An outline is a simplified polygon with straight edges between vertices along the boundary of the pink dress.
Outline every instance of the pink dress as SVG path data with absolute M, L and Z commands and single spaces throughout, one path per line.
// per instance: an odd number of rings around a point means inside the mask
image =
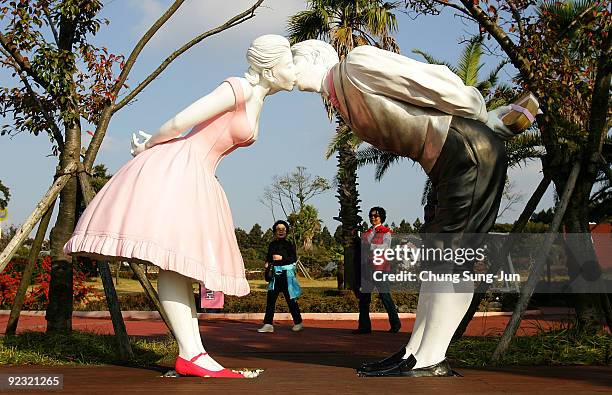
M 65 253 L 100 258 L 141 262 L 151 262 L 162 269 L 175 271 L 202 283 L 207 289 L 240 296 L 248 294 L 250 290 L 245 275 L 244 266 L 235 235 L 232 217 L 225 193 L 215 176 L 215 170 L 221 159 L 237 148 L 247 146 L 254 142 L 254 135 L 247 118 L 241 82 L 236 78 L 225 80 L 231 84 L 236 98 L 235 110 L 224 113 L 195 126 L 189 134 L 152 147 L 125 164 L 97 194 L 81 216 L 73 234 L 64 247 Z

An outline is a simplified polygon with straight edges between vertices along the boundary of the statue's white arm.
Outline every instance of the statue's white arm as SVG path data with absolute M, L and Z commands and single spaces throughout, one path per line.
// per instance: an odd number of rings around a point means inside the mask
M 147 149 L 159 144 L 175 138 L 196 125 L 234 108 L 236 101 L 232 86 L 228 83 L 223 83 L 210 93 L 193 103 L 163 124 L 153 136 L 147 139 L 147 135 L 140 132 L 138 133 L 147 140 L 143 142 L 138 141 L 136 134 L 133 134 L 132 141 L 132 155 L 135 156 Z

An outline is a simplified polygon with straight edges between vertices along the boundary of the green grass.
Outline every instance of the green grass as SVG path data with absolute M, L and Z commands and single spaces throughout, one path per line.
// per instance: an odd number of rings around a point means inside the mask
M 113 281 L 118 294 L 130 294 L 144 292 L 139 281 L 127 278 L 120 278 L 118 284 L 115 284 L 115 277 L 113 277 Z M 337 289 L 337 280 L 333 278 L 318 279 L 312 280 L 306 278 L 300 277 L 299 280 L 301 287 L 306 288 L 316 288 Z M 249 280 L 249 282 L 252 291 L 267 291 L 267 282 L 263 279 Z M 103 294 L 103 287 L 100 277 L 95 277 L 92 282 L 87 282 L 88 285 L 92 285 L 96 290 Z M 157 280 L 153 279 L 151 281 L 154 288 L 157 288 Z
M 548 332 L 542 332 L 533 336 L 527 336 L 515 337 L 499 365 L 609 365 L 612 361 L 612 334 L 603 334 L 591 335 L 577 334 L 569 328 Z M 490 358 L 499 342 L 499 337 L 465 337 L 451 344 L 448 354 L 458 365 L 468 367 L 484 367 L 489 365 Z
M 3 337 L 0 341 L 0 365 L 94 365 L 109 364 L 139 366 L 144 367 L 173 362 L 175 357 L 178 353 L 178 347 L 175 341 L 170 338 L 162 340 L 152 340 L 130 337 L 134 359 L 127 362 L 122 361 L 116 353 L 118 347 L 116 337 L 111 335 L 103 335 L 74 331 L 70 335 L 62 334 L 47 334 L 35 332 L 28 332 L 15 336 Z
M 0 337 L 0 365 L 94 365 L 109 364 L 145 367 L 172 364 L 178 352 L 176 342 L 170 338 L 162 340 L 149 340 L 131 337 L 134 359 L 125 363 L 116 355 L 117 345 L 115 336 L 78 332 L 69 335 L 28 332 L 14 337 Z M 612 334 L 584 335 L 577 335 L 569 328 L 530 336 L 514 338 L 509 349 L 500 365 L 601 365 L 610 364 L 612 349 Z M 489 367 L 489 360 L 500 338 L 492 337 L 468 337 L 451 344 L 448 353 L 449 358 L 459 367 Z
M 119 283 L 115 285 L 115 277 L 113 277 L 113 283 L 118 294 L 129 294 L 140 293 L 144 292 L 142 287 L 139 281 L 127 278 L 119 278 Z M 92 286 L 103 295 L 104 291 L 101 279 L 99 277 L 95 277 L 92 282 L 87 282 L 87 284 Z M 151 282 L 154 288 L 157 289 L 157 280 L 152 278 Z

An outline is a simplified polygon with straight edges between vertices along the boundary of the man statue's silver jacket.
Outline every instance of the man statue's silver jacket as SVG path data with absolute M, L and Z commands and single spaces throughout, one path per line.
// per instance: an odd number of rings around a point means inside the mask
M 447 135 L 452 116 L 459 116 L 486 122 L 487 118 L 486 104 L 482 96 L 475 87 L 465 86 L 459 77 L 449 70 L 446 66 L 427 64 L 387 51 L 371 46 L 360 46 L 351 51 L 344 60 L 333 67 L 331 72 L 338 108 L 343 118 L 357 136 L 378 148 L 411 158 L 420 163 L 426 172 L 430 171 L 439 156 Z

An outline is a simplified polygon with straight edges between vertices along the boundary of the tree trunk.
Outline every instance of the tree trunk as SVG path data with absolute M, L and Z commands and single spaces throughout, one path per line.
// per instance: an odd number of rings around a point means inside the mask
M 566 248 L 568 270 L 570 281 L 580 281 L 581 277 L 601 278 L 601 270 L 594 249 L 590 235 L 588 216 L 588 202 L 594 178 L 589 175 L 584 175 L 578 179 L 575 191 L 564 218 L 565 229 L 568 234 L 575 234 L 567 240 L 568 248 Z M 604 312 L 600 293 L 587 293 L 583 290 L 570 296 L 576 312 L 576 320 L 577 330 L 592 334 L 600 330 L 604 321 Z
M 498 272 L 505 260 L 505 258 L 512 247 L 511 242 L 512 234 L 518 233 L 522 233 L 529 220 L 534 212 L 551 182 L 550 178 L 544 177 L 534 192 L 525 206 L 522 212 L 510 231 L 510 239 L 506 241 L 501 249 L 501 252 L 487 272 L 494 274 Z M 457 340 L 461 338 L 467 329 L 469 324 L 473 318 L 491 285 L 485 282 L 481 282 L 475 290 L 474 296 L 468 309 L 461 322 L 457 328 L 453 336 L 453 340 Z
M 344 289 L 344 280 L 345 276 L 344 269 L 344 264 L 343 260 L 342 260 L 338 262 L 337 273 L 336 275 L 337 279 L 337 286 L 338 290 L 340 290 Z
M 36 265 L 44 238 L 53 212 L 53 205 L 51 205 L 43 217 L 39 225 L 35 238 L 31 247 L 27 264 L 23 272 L 22 277 L 10 314 L 5 334 L 13 336 L 16 332 L 20 315 L 25 299 L 28 288 L 31 283 L 32 275 Z
M 610 331 L 612 331 L 612 302 L 610 298 L 610 294 L 605 293 L 607 294 L 601 294 L 601 301 L 607 326 Z
M 343 265 L 344 273 L 343 285 L 344 289 L 351 289 L 355 283 L 355 263 L 355 240 L 361 219 L 359 215 L 360 210 L 359 205 L 360 201 L 358 196 L 357 185 L 357 163 L 355 151 L 349 143 L 343 143 L 338 150 L 338 173 L 337 177 L 338 183 L 337 195 L 340 205 L 340 209 L 339 218 L 342 224 L 342 231 L 344 263 Z
M 49 301 L 46 312 L 47 332 L 58 331 L 72 331 L 71 322 L 73 298 L 73 276 L 72 259 L 67 255 L 63 253 L 63 247 L 70 237 L 75 225 L 75 206 L 77 191 L 76 177 L 72 177 L 60 194 L 60 201 L 58 218 L 50 234 L 50 245 L 52 262 L 49 292 Z
M 76 222 L 78 183 L 76 173 L 67 183 L 60 194 L 60 200 L 57 220 L 50 234 L 50 246 L 52 262 L 51 275 L 49 290 L 49 301 L 46 312 L 47 332 L 68 332 L 72 330 L 71 322 L 73 307 L 73 267 L 71 257 L 63 253 L 63 247 L 70 237 L 74 229 Z M 80 135 L 80 125 L 73 124 L 66 128 L 66 140 L 64 150 L 60 156 L 60 167 L 64 168 L 70 163 L 78 162 L 81 144 Z
M 580 170 L 580 162 L 576 162 L 573 166 L 560 199 L 556 204 L 554 217 L 552 222 L 540 249 L 537 254 L 535 261 L 527 280 L 522 287 L 520 295 L 514 311 L 494 352 L 491 358 L 492 363 L 498 363 L 507 350 L 511 341 L 519 326 L 528 305 L 530 299 L 542 275 L 546 259 L 555 240 L 573 193 Z

